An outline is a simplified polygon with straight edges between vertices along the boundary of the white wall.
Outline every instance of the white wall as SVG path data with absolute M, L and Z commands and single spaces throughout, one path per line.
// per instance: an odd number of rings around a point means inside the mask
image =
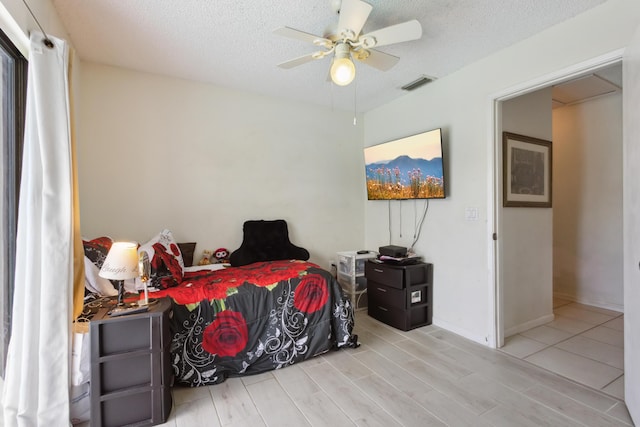
M 364 142 L 366 146 L 435 127 L 445 127 L 447 141 L 445 153 L 447 157 L 448 199 L 432 201 L 417 251 L 434 264 L 434 323 L 480 342 L 491 342 L 494 322 L 492 310 L 493 292 L 493 265 L 490 218 L 493 171 L 490 167 L 493 154 L 493 125 L 490 120 L 491 100 L 498 93 L 503 93 L 514 87 L 592 58 L 624 48 L 640 20 L 640 3 L 635 0 L 610 0 L 605 3 L 572 19 L 490 56 L 365 115 Z M 366 247 L 375 248 L 388 242 L 387 207 L 384 202 L 365 202 L 366 227 Z M 479 207 L 481 215 L 479 221 L 465 221 L 465 207 Z M 413 224 L 413 210 L 406 201 L 407 208 L 402 210 L 404 216 L 402 224 Z M 395 207 L 395 225 L 399 209 Z
M 214 86 L 83 62 L 81 85 L 81 103 L 78 138 L 79 172 L 82 232 L 87 239 L 103 235 L 144 242 L 166 227 L 171 230 L 178 241 L 197 241 L 196 262 L 202 250 L 223 247 L 233 250 L 242 242 L 242 222 L 251 219 L 285 219 L 289 223 L 291 242 L 309 249 L 313 261 L 328 269 L 336 251 L 361 248 L 363 244 L 363 214 L 362 127 L 353 125 L 353 114 L 244 93 Z
M 501 210 L 500 249 L 501 269 L 500 274 L 503 292 L 503 326 L 506 337 L 553 320 L 553 250 L 553 218 L 554 208 L 504 207 Z M 552 141 L 552 101 L 551 88 L 546 88 L 505 101 L 502 105 L 502 130 L 548 141 Z M 552 207 L 557 196 L 553 194 Z M 552 163 L 556 162 L 554 156 L 552 151 Z M 552 176 L 552 182 L 556 180 L 557 176 Z M 552 150 L 556 145 L 554 140 Z
M 553 110 L 554 168 L 554 294 L 584 303 L 622 311 L 623 307 L 622 180 L 622 95 L 620 93 Z

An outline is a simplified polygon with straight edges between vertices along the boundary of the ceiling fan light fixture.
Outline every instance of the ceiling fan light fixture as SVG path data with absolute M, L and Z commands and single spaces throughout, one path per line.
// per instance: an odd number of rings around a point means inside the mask
M 352 61 L 348 58 L 335 58 L 331 67 L 330 73 L 332 81 L 336 84 L 341 86 L 345 86 L 349 84 L 354 80 L 355 76 L 355 67 Z
M 345 43 L 339 43 L 335 49 L 335 55 L 330 70 L 330 75 L 333 82 L 340 86 L 345 86 L 351 83 L 355 77 L 355 66 L 350 56 L 350 46 Z
M 332 24 L 322 37 L 288 27 L 283 27 L 273 30 L 275 34 L 302 41 L 310 42 L 317 47 L 325 48 L 323 51 L 309 54 L 278 64 L 280 68 L 289 69 L 333 54 L 329 75 L 333 83 L 342 86 L 348 85 L 355 79 L 355 70 L 354 59 L 382 71 L 389 71 L 401 58 L 376 50 L 371 49 L 393 44 L 421 39 L 422 35 L 422 26 L 419 21 L 415 19 L 381 28 L 367 33 L 361 33 L 373 8 L 367 1 L 359 0 L 329 0 L 334 11 L 340 14 L 336 25 Z

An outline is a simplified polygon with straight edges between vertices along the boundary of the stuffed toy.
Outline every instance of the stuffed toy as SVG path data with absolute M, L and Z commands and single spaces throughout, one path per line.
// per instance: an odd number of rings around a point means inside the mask
M 198 263 L 198 265 L 206 265 L 211 264 L 212 251 L 208 250 L 203 250 L 202 257 Z
M 229 251 L 225 248 L 219 248 L 214 252 L 214 256 L 218 263 L 228 263 L 229 261 L 229 255 L 230 255 Z

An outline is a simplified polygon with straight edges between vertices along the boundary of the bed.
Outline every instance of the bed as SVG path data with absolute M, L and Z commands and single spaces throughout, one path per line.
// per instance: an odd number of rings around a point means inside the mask
M 150 259 L 151 273 L 148 284 L 150 299 L 171 298 L 173 309 L 171 323 L 171 354 L 176 383 L 192 387 L 220 383 L 229 377 L 255 374 L 288 366 L 334 349 L 357 346 L 357 337 L 352 335 L 354 320 L 352 305 L 333 276 L 327 271 L 308 261 L 309 253 L 306 249 L 293 245 L 289 240 L 287 223 L 283 220 L 253 220 L 244 222 L 242 245 L 229 256 L 230 266 L 218 264 L 204 267 L 191 266 L 195 243 L 177 244 L 169 230 L 164 230 L 139 247 L 139 252 L 145 251 Z M 108 280 L 100 278 L 98 274 L 112 242 L 108 236 L 84 241 L 86 286 L 91 298 L 86 300 L 84 313 L 78 321 L 89 321 L 95 311 L 111 305 L 117 292 Z M 124 283 L 129 297 L 136 301 L 142 293 L 143 285 L 136 279 Z
M 152 298 L 171 297 L 173 305 L 171 354 L 176 383 L 192 387 L 221 383 L 229 377 L 256 374 L 285 367 L 340 347 L 357 346 L 357 337 L 352 334 L 354 321 L 352 305 L 331 273 L 312 263 L 301 260 L 256 261 L 246 265 L 210 271 L 185 271 L 183 279 L 177 286 L 151 293 Z

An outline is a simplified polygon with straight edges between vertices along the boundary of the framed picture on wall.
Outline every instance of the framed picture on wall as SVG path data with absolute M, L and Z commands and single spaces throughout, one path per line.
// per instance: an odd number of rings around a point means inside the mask
M 552 207 L 551 193 L 552 173 L 552 156 L 551 141 L 516 134 L 503 131 L 503 207 Z

